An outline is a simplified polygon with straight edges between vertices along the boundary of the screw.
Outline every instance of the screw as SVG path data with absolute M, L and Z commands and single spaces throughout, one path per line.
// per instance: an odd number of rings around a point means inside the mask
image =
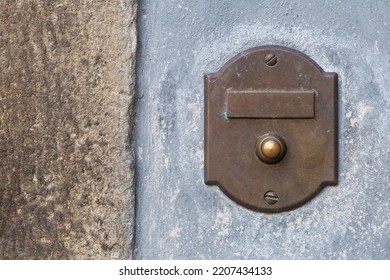
M 273 191 L 269 191 L 265 193 L 264 198 L 264 199 L 267 204 L 272 205 L 278 202 L 278 195 Z
M 266 55 L 265 54 L 264 60 L 265 64 L 270 67 L 275 66 L 277 63 L 277 56 L 275 54 L 271 53 L 270 53 Z

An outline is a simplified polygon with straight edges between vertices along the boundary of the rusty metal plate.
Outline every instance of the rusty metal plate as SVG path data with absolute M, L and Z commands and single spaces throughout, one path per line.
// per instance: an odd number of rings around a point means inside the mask
M 239 54 L 230 60 L 216 73 L 205 74 L 205 182 L 209 185 L 218 185 L 225 194 L 238 203 L 250 209 L 266 212 L 279 212 L 293 209 L 304 204 L 320 192 L 323 187 L 337 184 L 337 151 L 338 118 L 337 114 L 338 92 L 338 74 L 324 72 L 315 62 L 301 52 L 281 46 L 264 46 L 251 49 Z

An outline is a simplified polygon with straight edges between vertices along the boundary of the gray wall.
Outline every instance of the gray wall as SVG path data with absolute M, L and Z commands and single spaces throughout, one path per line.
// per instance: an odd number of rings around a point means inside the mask
M 389 77 L 390 67 L 390 1 L 256 1 L 214 1 L 204 0 L 192 1 L 174 0 L 170 1 L 140 1 L 139 26 L 140 36 L 138 62 L 138 122 L 136 152 L 137 162 L 137 210 L 136 259 L 253 259 L 257 258 L 278 259 L 389 259 L 390 165 L 390 81 Z M 310 56 L 325 70 L 339 73 L 339 164 L 339 183 L 337 187 L 328 187 L 306 205 L 293 211 L 277 214 L 267 214 L 252 212 L 232 202 L 216 187 L 204 186 L 203 179 L 203 74 L 217 71 L 229 58 L 246 49 L 267 44 L 275 44 L 294 48 Z

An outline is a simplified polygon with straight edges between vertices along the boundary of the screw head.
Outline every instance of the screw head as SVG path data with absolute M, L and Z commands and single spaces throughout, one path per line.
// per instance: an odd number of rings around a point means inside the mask
M 277 64 L 277 60 L 278 60 L 276 55 L 273 53 L 269 53 L 265 55 L 264 60 L 265 64 L 270 67 L 275 66 Z
M 258 158 L 265 163 L 270 164 L 275 164 L 281 161 L 284 157 L 286 153 L 287 149 L 285 142 L 281 137 L 271 134 L 267 134 L 257 139 L 255 146 L 255 153 Z
M 278 194 L 277 196 L 276 192 L 272 191 L 269 191 L 265 193 L 264 198 L 265 202 L 270 205 L 272 205 L 278 202 Z

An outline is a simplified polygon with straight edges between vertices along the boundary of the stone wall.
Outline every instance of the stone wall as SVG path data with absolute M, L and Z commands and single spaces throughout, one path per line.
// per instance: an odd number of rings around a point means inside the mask
M 108 259 L 131 258 L 132 247 L 134 204 L 132 137 L 134 92 L 134 78 L 136 39 L 136 0 L 88 1 L 1 0 L 0 6 L 0 259 Z

